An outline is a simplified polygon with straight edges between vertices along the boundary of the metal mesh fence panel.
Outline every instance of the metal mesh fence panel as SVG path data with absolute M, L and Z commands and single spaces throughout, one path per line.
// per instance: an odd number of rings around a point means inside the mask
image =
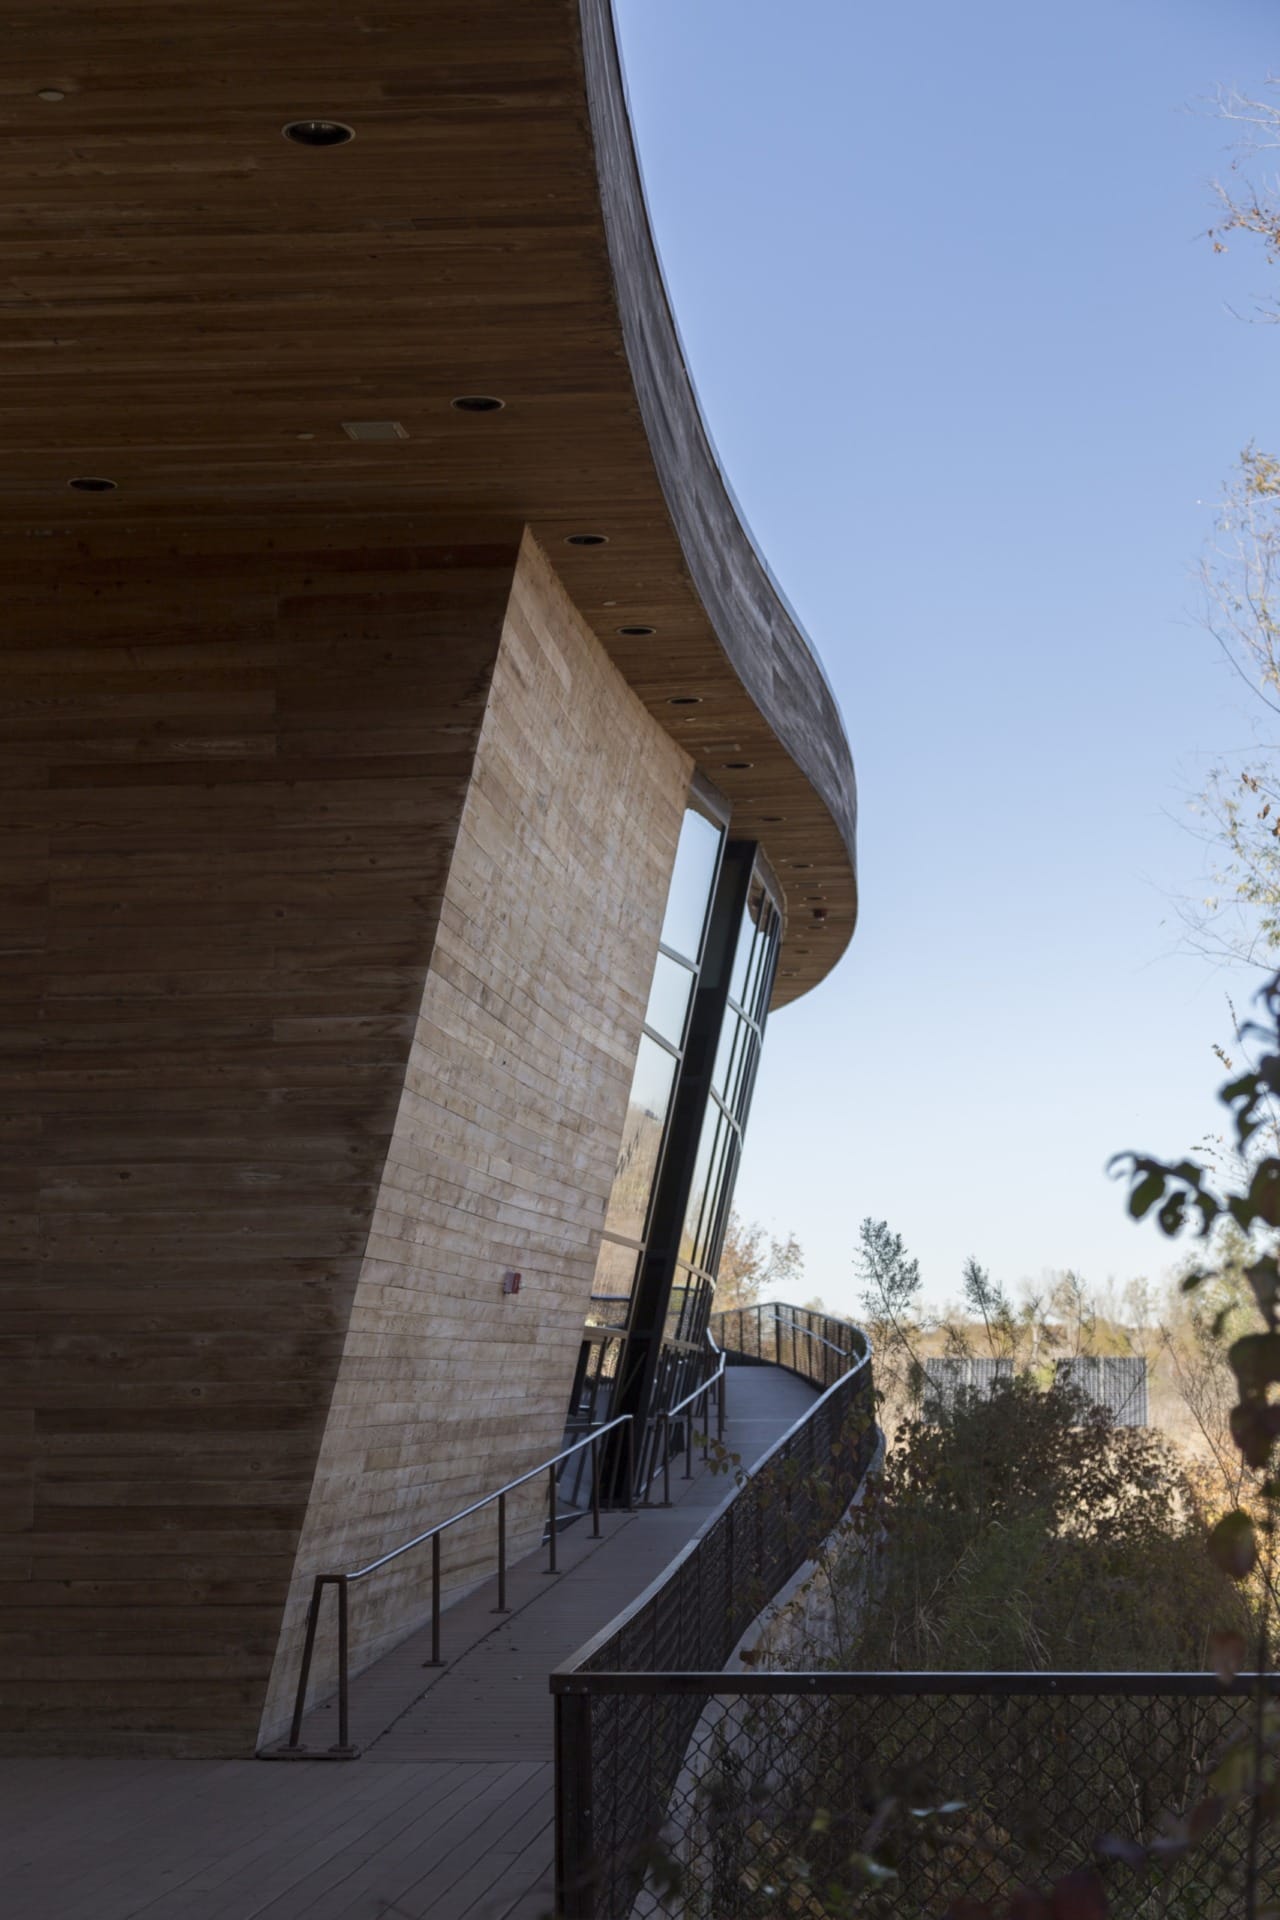
M 584 1910 L 605 1920 L 768 1920 L 788 1913 L 821 1920 L 856 1912 L 902 1920 L 936 1920 L 961 1897 L 1001 1902 L 1022 1886 L 1041 1886 L 1094 1859 L 1100 1836 L 1147 1843 L 1202 1792 L 1206 1769 L 1248 1725 L 1250 1700 L 1201 1676 L 951 1676 L 944 1692 L 937 1676 L 761 1675 L 739 1680 L 666 1676 L 669 1692 L 637 1694 L 611 1691 L 620 1677 L 600 1675 L 590 1686 L 592 1745 L 615 1770 L 595 1809 L 597 1875 Z M 1246 1815 L 1228 1809 L 1195 1849 L 1153 1870 L 1102 1858 L 1113 1913 L 1137 1920 L 1226 1920 L 1239 1914 L 1246 1843 Z M 1280 1852 L 1270 1839 L 1261 1862 L 1263 1889 L 1272 1898 L 1280 1887 Z M 889 1872 L 867 1880 L 858 1860 L 870 1854 Z M 626 1815 L 627 1796 L 647 1809 L 642 1830 Z
M 574 1792 L 558 1783 L 560 1845 L 572 1857 L 562 1872 L 577 1889 L 565 1911 L 609 1915 L 627 1913 L 661 1829 L 705 1702 L 696 1695 L 664 1695 L 659 1685 L 662 1674 L 722 1669 L 753 1620 L 830 1533 L 856 1493 L 874 1456 L 877 1434 L 869 1351 L 860 1335 L 843 1323 L 827 1322 L 843 1331 L 844 1350 L 785 1325 L 780 1335 L 787 1357 L 821 1385 L 835 1360 L 837 1381 L 753 1472 L 658 1586 L 587 1652 L 575 1670 L 582 1674 L 651 1674 L 659 1692 L 627 1695 L 611 1701 L 609 1724 L 596 1724 L 597 1702 L 560 1737 L 560 1752 L 573 1748 Z M 731 1350 L 739 1340 L 772 1350 L 779 1330 L 748 1309 L 740 1326 L 722 1325 L 716 1338 Z M 558 1675 L 555 1683 L 562 1702 L 569 1685 Z

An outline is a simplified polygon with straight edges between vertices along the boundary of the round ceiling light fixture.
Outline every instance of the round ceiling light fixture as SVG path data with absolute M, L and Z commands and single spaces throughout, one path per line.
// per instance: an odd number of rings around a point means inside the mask
M 114 480 L 105 477 L 93 476 L 78 476 L 70 479 L 67 484 L 73 490 L 88 493 L 104 493 L 116 490 L 117 484 Z
M 615 632 L 622 637 L 646 637 L 653 636 L 657 631 L 656 627 L 642 623 L 619 626 Z
M 785 816 L 773 815 L 762 815 L 760 817 L 763 824 L 777 824 L 781 823 L 785 820 Z
M 702 703 L 702 696 L 671 696 L 666 703 L 676 706 L 690 706 Z
M 37 90 L 37 96 L 40 100 L 51 103 L 60 102 L 66 98 L 64 90 L 54 87 L 47 87 Z
M 731 762 L 721 763 L 724 770 L 747 770 L 753 767 L 753 763 L 746 760 L 736 760 Z
M 605 545 L 608 537 L 598 533 L 574 533 L 565 537 L 565 544 L 575 547 L 595 547 Z
M 314 148 L 331 147 L 349 143 L 354 137 L 354 129 L 344 123 L 325 119 L 303 119 L 288 123 L 282 129 L 283 137 L 294 143 Z
M 795 861 L 791 863 L 794 870 L 801 871 L 807 871 L 812 869 L 813 863 L 805 861 Z
M 499 397 L 490 395 L 472 394 L 455 397 L 450 403 L 453 409 L 461 412 L 482 414 L 495 412 L 504 409 L 506 402 Z

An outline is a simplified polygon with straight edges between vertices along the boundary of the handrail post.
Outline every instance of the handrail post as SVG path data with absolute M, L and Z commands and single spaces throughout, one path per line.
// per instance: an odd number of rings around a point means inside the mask
M 717 1440 L 723 1444 L 726 1418 L 726 1392 L 727 1366 L 722 1364 L 718 1378 Z
M 432 1535 L 432 1648 L 430 1661 L 426 1664 L 436 1667 L 442 1666 L 440 1638 L 441 1596 L 441 1536 L 438 1532 Z
M 506 1560 L 506 1493 L 500 1493 L 498 1499 L 498 1595 L 496 1611 L 502 1614 L 510 1610 L 507 1605 L 506 1582 L 507 1565 Z
M 349 1578 L 344 1574 L 338 1578 L 338 1653 L 339 1675 L 338 1710 L 338 1746 L 343 1749 L 349 1748 Z
M 685 1447 L 686 1463 L 683 1478 L 688 1481 L 693 1479 L 692 1452 L 694 1439 L 693 1420 L 693 1406 L 687 1409 L 685 1416 Z
M 599 1538 L 601 1533 L 600 1520 L 600 1474 L 598 1438 L 593 1438 L 590 1450 L 591 1455 L 593 1538 Z
M 325 1583 L 324 1577 L 317 1575 L 314 1580 L 312 1594 L 308 1610 L 303 1652 L 292 1720 L 287 1746 L 295 1750 L 299 1744 L 307 1689 L 313 1657 L 322 1594 Z
M 590 1694 L 556 1693 L 554 1701 L 555 1778 L 557 1784 L 555 1894 L 555 1912 L 568 1920 L 589 1920 L 597 1912 L 593 1828 L 594 1753 Z
M 635 1423 L 633 1415 L 628 1415 L 627 1420 L 626 1445 L 627 1457 L 627 1479 L 628 1511 L 634 1512 L 636 1506 L 635 1493 L 636 1454 L 635 1439 Z
M 709 1461 L 711 1414 L 709 1395 L 704 1395 L 702 1443 L 702 1459 L 705 1468 Z M 708 1388 L 714 1388 L 714 1381 L 709 1381 Z
M 557 1545 L 558 1515 L 556 1470 L 554 1464 L 549 1469 L 549 1563 L 545 1571 L 549 1575 L 557 1574 Z
M 664 1410 L 662 1415 L 663 1431 L 663 1455 L 664 1505 L 669 1507 L 671 1503 L 670 1490 L 670 1415 Z

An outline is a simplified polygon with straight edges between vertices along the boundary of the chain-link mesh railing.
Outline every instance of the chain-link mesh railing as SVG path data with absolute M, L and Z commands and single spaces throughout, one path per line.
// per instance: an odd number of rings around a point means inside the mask
M 1093 1863 L 1108 1886 L 1111 1913 L 1135 1920 L 1232 1920 L 1240 1913 L 1248 1817 L 1227 1798 L 1189 1850 L 1178 1845 L 1177 1815 L 1206 1799 L 1206 1776 L 1224 1749 L 1248 1733 L 1253 1708 L 1246 1679 L 1227 1688 L 1205 1675 L 661 1674 L 580 1675 L 579 1724 L 592 1759 L 594 1868 L 577 1911 L 604 1920 L 832 1920 L 849 1914 L 935 1920 L 964 1897 L 1000 1905 L 1020 1887 L 1044 1885 Z M 1280 1847 L 1268 1839 L 1260 1863 L 1266 1906 L 1280 1890 Z M 1138 1851 L 1164 1835 L 1155 1863 L 1141 1863 Z
M 695 1693 L 664 1693 L 665 1678 L 677 1672 L 721 1669 L 752 1622 L 833 1529 L 866 1476 L 877 1442 L 869 1346 L 860 1332 L 839 1321 L 844 1345 L 805 1335 L 798 1309 L 796 1327 L 782 1330 L 789 1364 L 791 1334 L 796 1334 L 795 1370 L 822 1384 L 830 1372 L 838 1376 L 810 1409 L 739 1484 L 709 1524 L 652 1589 L 553 1678 L 557 1716 L 557 1826 L 563 1914 L 618 1917 L 629 1913 L 653 1838 L 661 1830 L 705 1701 Z M 613 1723 L 595 1737 L 596 1694 L 574 1684 L 587 1676 L 620 1673 L 644 1678 L 646 1686 L 612 1698 Z M 739 1331 L 726 1314 L 716 1321 L 716 1340 L 733 1356 Z M 764 1318 L 748 1310 L 749 1331 L 759 1335 Z M 770 1307 L 763 1312 L 783 1316 L 794 1310 Z

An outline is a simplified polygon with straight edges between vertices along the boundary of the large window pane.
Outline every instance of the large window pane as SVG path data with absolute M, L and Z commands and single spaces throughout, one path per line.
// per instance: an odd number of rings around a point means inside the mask
M 607 1230 L 638 1240 L 643 1237 L 649 1198 L 660 1151 L 677 1063 L 675 1057 L 647 1036 L 642 1035 L 605 1225 Z
M 700 956 L 703 934 L 717 866 L 722 831 L 703 815 L 691 809 L 686 812 L 679 840 L 662 931 L 662 943 L 696 963 Z
M 601 1243 L 592 1289 L 590 1322 L 598 1325 L 625 1326 L 640 1255 L 635 1248 L 622 1245 L 606 1238 Z
M 679 1248 L 679 1258 L 692 1261 L 702 1208 L 710 1179 L 718 1125 L 727 1124 L 714 1102 L 709 1102 L 705 1113 L 695 1161 Z
M 746 1006 L 747 983 L 756 941 L 756 929 L 750 900 L 744 910 L 739 930 L 730 977 L 730 997 L 740 1005 Z
M 679 1048 L 683 1041 L 685 1021 L 695 975 L 691 969 L 660 952 L 656 964 L 644 1023 Z
M 693 1264 L 702 1268 L 707 1268 L 722 1199 L 733 1129 L 726 1123 L 720 1127 L 693 1251 Z

